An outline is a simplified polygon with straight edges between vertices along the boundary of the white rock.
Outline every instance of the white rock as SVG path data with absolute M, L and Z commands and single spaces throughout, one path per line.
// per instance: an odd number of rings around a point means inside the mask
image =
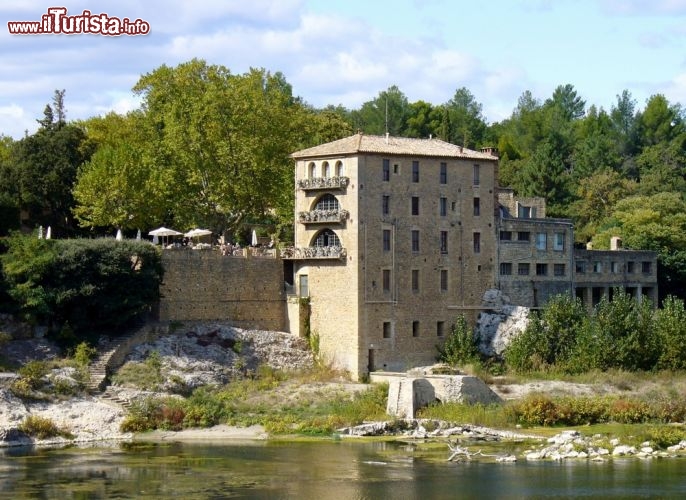
M 614 447 L 618 446 L 620 444 L 620 440 L 616 438 L 614 438 L 610 440 L 610 444 Z
M 615 447 L 612 453 L 613 456 L 619 456 L 632 455 L 636 454 L 636 448 L 632 446 L 625 445 L 621 445 Z

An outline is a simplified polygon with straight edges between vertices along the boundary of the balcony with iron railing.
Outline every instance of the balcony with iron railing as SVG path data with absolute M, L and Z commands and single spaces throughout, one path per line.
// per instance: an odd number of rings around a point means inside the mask
M 299 179 L 297 183 L 298 188 L 306 191 L 311 190 L 322 190 L 345 189 L 349 183 L 349 178 L 344 176 L 337 176 L 333 177 L 318 177 Z
M 319 209 L 315 209 L 310 211 L 302 211 L 298 213 L 298 219 L 300 223 L 306 224 L 342 224 L 349 216 L 349 212 L 344 209 L 331 209 L 327 210 Z
M 286 247 L 281 249 L 281 258 L 290 260 L 328 259 L 344 260 L 346 256 L 346 249 L 339 246 L 320 246 L 316 247 Z

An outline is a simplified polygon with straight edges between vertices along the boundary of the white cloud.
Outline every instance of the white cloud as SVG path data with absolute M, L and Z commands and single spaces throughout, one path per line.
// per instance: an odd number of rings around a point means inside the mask
M 642 16 L 661 15 L 667 14 L 672 15 L 686 15 L 686 0 L 600 0 L 602 10 L 608 14 L 621 15 L 638 15 Z

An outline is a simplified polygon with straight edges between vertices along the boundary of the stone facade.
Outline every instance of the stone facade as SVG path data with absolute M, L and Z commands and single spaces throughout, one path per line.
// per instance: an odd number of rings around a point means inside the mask
M 283 282 L 283 262 L 276 258 L 241 256 L 224 256 L 212 250 L 164 250 L 162 258 L 165 273 L 160 290 L 159 319 L 163 321 L 218 320 L 230 321 L 236 327 L 282 331 L 286 329 L 287 322 Z
M 626 250 L 616 246 L 615 250 L 575 250 L 575 278 L 574 287 L 575 293 L 589 308 L 595 305 L 604 297 L 610 300 L 615 289 L 620 288 L 630 295 L 640 300 L 649 299 L 655 307 L 658 301 L 657 290 L 657 261 L 655 252 L 644 251 Z
M 401 370 L 435 361 L 437 344 L 447 335 L 456 315 L 461 311 L 473 312 L 479 309 L 483 292 L 494 285 L 497 158 L 489 153 L 468 150 L 442 141 L 358 135 L 295 153 L 296 167 L 295 245 L 300 248 L 335 246 L 344 249 L 344 258 L 307 257 L 307 250 L 301 250 L 294 262 L 294 282 L 297 294 L 311 296 L 311 331 L 319 336 L 321 352 L 325 359 L 357 376 L 376 370 Z M 314 222 L 298 215 L 319 210 L 346 210 L 346 218 Z M 334 181 L 324 182 L 330 176 Z

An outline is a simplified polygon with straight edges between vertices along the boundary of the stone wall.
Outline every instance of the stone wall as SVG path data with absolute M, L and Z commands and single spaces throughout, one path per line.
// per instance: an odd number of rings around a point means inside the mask
M 165 272 L 163 282 L 160 289 L 161 295 L 159 310 L 159 321 L 219 320 L 228 321 L 237 327 L 284 331 L 287 327 L 286 297 L 283 288 L 283 263 L 280 259 L 259 257 L 242 257 L 224 256 L 214 251 L 183 250 L 165 250 L 162 259 Z

